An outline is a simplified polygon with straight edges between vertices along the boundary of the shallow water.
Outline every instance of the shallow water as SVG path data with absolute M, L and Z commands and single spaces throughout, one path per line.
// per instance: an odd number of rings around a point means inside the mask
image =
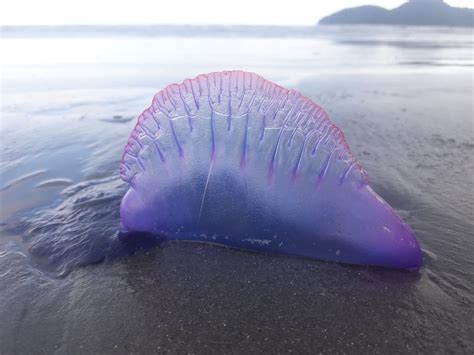
M 325 28 L 308 34 L 308 29 L 290 29 L 283 34 L 268 36 L 269 29 L 253 29 L 254 36 L 240 29 L 226 29 L 232 34 L 209 30 L 205 37 L 182 34 L 116 31 L 75 34 L 52 33 L 3 31 L 2 56 L 0 215 L 0 352 L 142 352 L 161 351 L 218 352 L 303 351 L 366 352 L 473 352 L 474 221 L 473 47 L 471 30 L 371 28 Z M 417 274 L 362 267 L 354 267 L 297 258 L 250 253 L 194 243 L 163 243 L 150 235 L 120 236 L 118 206 L 127 186 L 118 178 L 118 166 L 124 145 L 139 113 L 148 106 L 154 93 L 170 82 L 221 69 L 252 70 L 271 80 L 299 90 L 324 107 L 344 133 L 354 154 L 368 173 L 371 186 L 393 206 L 414 229 L 423 250 L 424 268 Z

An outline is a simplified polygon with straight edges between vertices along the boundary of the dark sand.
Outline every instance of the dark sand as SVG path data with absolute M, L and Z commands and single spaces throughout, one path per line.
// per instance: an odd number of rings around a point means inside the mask
M 156 73 L 156 84 L 135 85 L 129 72 L 130 89 L 115 83 L 113 89 L 57 89 L 61 77 L 51 75 L 50 84 L 55 91 L 13 92 L 3 110 L 4 120 L 2 151 L 2 197 L 0 251 L 0 353 L 240 353 L 283 352 L 310 353 L 472 353 L 474 349 L 474 298 L 473 294 L 474 254 L 473 129 L 472 70 L 455 66 L 445 69 L 414 66 L 408 70 L 349 73 L 325 73 L 314 69 L 302 78 L 292 76 L 291 67 L 268 78 L 300 90 L 327 109 L 333 120 L 343 129 L 354 154 L 368 172 L 371 184 L 406 220 L 416 232 L 423 250 L 424 266 L 420 274 L 342 265 L 298 258 L 251 253 L 195 243 L 173 243 L 152 247 L 154 243 L 145 237 L 138 245 L 125 246 L 117 240 L 118 204 L 127 187 L 116 178 L 121 151 L 135 120 L 128 121 L 148 105 L 153 93 L 167 82 Z M 74 183 L 65 190 L 62 182 L 37 189 L 36 185 L 49 180 Z M 174 80 L 189 76 L 184 69 Z M 295 65 L 295 72 L 302 73 L 305 68 Z M 134 249 L 136 255 L 123 256 Z M 28 122 L 19 129 L 18 122 Z

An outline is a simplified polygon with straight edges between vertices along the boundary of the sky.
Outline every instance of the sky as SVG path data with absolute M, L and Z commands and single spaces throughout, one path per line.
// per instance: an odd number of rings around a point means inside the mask
M 230 1 L 218 0 L 69 0 L 0 0 L 0 25 L 27 25 L 124 24 L 214 24 L 279 25 L 314 25 L 322 17 L 344 8 L 368 4 L 382 6 L 389 9 L 396 7 L 405 2 L 404 0 L 236 0 Z M 474 7 L 474 0 L 445 0 L 449 5 L 461 7 Z

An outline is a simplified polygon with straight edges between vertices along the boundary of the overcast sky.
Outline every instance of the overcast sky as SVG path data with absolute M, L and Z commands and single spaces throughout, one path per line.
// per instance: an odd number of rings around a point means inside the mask
M 368 4 L 379 5 L 388 8 L 393 8 L 403 3 L 405 0 L 236 0 L 230 1 L 218 0 L 70 0 L 0 0 L 0 25 L 47 25 L 70 24 L 251 24 L 274 25 L 313 25 L 322 17 L 344 8 Z M 446 0 L 451 6 L 468 7 L 474 7 L 474 0 Z

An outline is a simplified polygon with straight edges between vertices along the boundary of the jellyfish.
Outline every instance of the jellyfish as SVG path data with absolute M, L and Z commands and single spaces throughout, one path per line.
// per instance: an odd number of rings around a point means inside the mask
M 258 252 L 277 253 L 349 264 L 368 265 L 399 269 L 418 270 L 422 264 L 421 251 L 414 232 L 388 204 L 369 186 L 366 173 L 353 156 L 341 130 L 332 123 L 325 111 L 311 100 L 295 90 L 282 87 L 256 74 L 242 71 L 224 71 L 200 75 L 183 83 L 169 85 L 154 96 L 151 106 L 142 113 L 126 144 L 120 167 L 121 178 L 130 185 L 120 205 L 121 229 L 125 232 L 149 232 L 168 240 L 195 241 L 221 245 Z

